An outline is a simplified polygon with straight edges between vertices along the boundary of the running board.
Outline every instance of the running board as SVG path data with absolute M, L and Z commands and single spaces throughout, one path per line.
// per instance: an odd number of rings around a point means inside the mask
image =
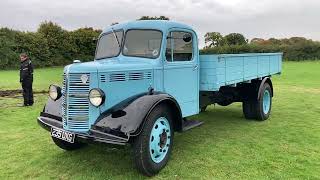
M 186 131 L 195 127 L 199 126 L 203 124 L 203 122 L 195 120 L 184 120 L 183 123 L 182 127 L 182 131 Z

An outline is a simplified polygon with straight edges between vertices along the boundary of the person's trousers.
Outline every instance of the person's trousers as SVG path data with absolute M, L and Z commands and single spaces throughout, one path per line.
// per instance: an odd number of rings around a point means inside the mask
M 21 84 L 22 84 L 23 94 L 24 101 L 24 105 L 32 105 L 34 102 L 33 97 L 33 93 L 32 86 L 33 80 L 28 78 L 28 79 L 23 80 Z

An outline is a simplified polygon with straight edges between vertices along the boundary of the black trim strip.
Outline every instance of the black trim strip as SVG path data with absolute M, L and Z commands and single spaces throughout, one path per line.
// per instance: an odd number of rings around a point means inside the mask
M 57 120 L 61 122 L 62 122 L 62 117 L 57 116 L 43 112 L 42 113 L 41 111 L 40 116 L 46 117 Z
M 102 132 L 89 130 L 89 134 L 77 133 L 73 132 L 77 138 L 81 141 L 94 142 L 101 142 L 111 144 L 125 145 L 129 140 L 129 136 L 128 139 L 127 139 L 110 134 L 104 133 Z M 63 129 L 63 127 L 62 122 L 57 121 L 57 120 L 46 117 L 41 117 L 41 116 L 37 118 L 37 121 L 40 126 L 48 131 L 51 131 L 51 128 L 54 127 L 58 128 Z

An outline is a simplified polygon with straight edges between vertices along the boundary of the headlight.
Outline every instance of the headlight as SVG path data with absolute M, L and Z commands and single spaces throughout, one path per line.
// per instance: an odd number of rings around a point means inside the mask
M 50 85 L 49 88 L 49 96 L 52 100 L 56 101 L 57 100 L 61 97 L 62 93 L 61 95 L 61 88 L 58 86 L 54 85 Z
M 103 91 L 100 89 L 91 89 L 89 93 L 89 100 L 92 105 L 97 107 L 104 103 L 105 99 L 105 95 Z

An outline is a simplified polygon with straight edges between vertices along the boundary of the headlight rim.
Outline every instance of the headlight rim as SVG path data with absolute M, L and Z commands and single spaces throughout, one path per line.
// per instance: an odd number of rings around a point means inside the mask
M 105 93 L 99 88 L 94 88 L 90 90 L 88 96 L 88 97 L 90 104 L 94 106 L 94 107 L 98 107 L 102 105 L 105 101 L 106 97 L 105 98 Z M 94 89 L 95 90 L 99 92 L 101 99 L 101 103 L 98 105 L 93 104 L 90 99 L 92 99 L 90 97 L 91 93 Z
M 48 92 L 50 99 L 53 99 L 51 100 L 56 101 L 60 99 L 62 95 L 62 91 L 60 86 L 53 84 L 52 83 L 49 87 L 49 94 Z M 54 87 L 55 88 L 57 93 L 57 97 L 55 98 L 53 98 L 50 94 L 51 87 Z

